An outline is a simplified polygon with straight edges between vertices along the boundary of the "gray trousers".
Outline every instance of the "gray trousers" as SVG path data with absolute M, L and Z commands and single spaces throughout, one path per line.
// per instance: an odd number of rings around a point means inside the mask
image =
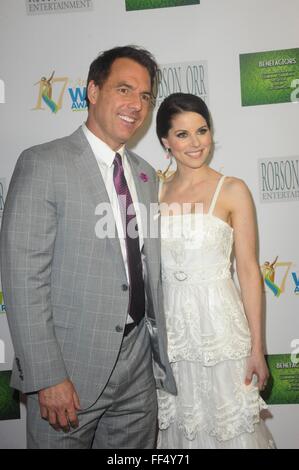
M 128 336 L 124 338 L 118 360 L 107 385 L 97 401 L 89 408 L 78 413 L 79 421 L 79 427 L 67 433 L 55 431 L 47 421 L 41 418 L 37 394 L 28 395 L 27 404 L 27 448 L 73 449 L 78 448 L 115 449 L 131 449 L 154 448 L 156 441 L 157 419 L 157 404 L 155 383 L 152 368 L 152 360 L 148 329 L 143 321 Z

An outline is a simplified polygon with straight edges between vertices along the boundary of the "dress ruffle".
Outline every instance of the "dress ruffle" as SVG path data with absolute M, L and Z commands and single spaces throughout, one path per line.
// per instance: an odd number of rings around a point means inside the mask
M 159 410 L 159 426 L 161 430 L 166 429 L 175 422 L 187 440 L 195 440 L 197 434 L 203 431 L 216 438 L 219 442 L 229 440 L 243 433 L 253 433 L 254 425 L 260 421 L 260 411 L 268 407 L 259 395 L 258 388 L 252 384 L 245 386 L 244 381 L 244 372 L 246 365 L 246 359 L 239 360 L 228 360 L 208 368 L 198 362 L 188 361 L 173 363 L 172 366 L 178 389 L 178 395 L 174 396 L 163 391 L 158 390 Z
M 209 282 L 205 283 L 200 283 L 196 286 L 192 285 L 187 282 L 182 282 L 178 285 L 164 283 L 164 299 L 168 337 L 168 354 L 171 363 L 184 360 L 191 361 L 198 361 L 208 366 L 213 365 L 228 359 L 236 359 L 246 357 L 251 353 L 251 342 L 249 330 L 243 307 L 231 278 L 222 280 L 218 280 L 217 284 Z
M 210 214 L 191 214 L 184 217 L 162 217 L 161 223 L 162 245 L 162 271 L 164 302 L 167 327 L 169 357 L 178 388 L 178 396 L 173 396 L 159 389 L 158 393 L 159 415 L 159 448 L 275 448 L 271 435 L 260 419 L 260 411 L 267 407 L 259 395 L 258 389 L 255 384 L 245 385 L 246 361 L 251 352 L 251 338 L 247 320 L 241 300 L 230 273 L 230 258 L 233 241 L 233 229 L 220 219 Z

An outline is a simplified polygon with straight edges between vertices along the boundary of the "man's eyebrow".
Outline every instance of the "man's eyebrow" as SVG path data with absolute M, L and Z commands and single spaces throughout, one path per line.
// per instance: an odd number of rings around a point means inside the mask
M 118 87 L 124 86 L 132 90 L 134 89 L 134 87 L 126 82 L 124 81 L 118 83 L 117 82 L 116 87 Z M 152 92 L 147 90 L 143 91 L 142 90 L 141 94 L 145 94 L 149 96 L 152 96 Z
M 133 86 L 124 81 L 120 81 L 122 82 L 118 82 L 116 85 L 116 87 L 124 86 L 128 88 L 133 89 Z

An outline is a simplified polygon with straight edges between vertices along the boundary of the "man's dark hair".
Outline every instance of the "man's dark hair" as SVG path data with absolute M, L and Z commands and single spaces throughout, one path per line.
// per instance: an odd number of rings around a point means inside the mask
M 151 80 L 151 88 L 153 88 L 154 82 L 158 67 L 154 57 L 150 52 L 135 45 L 129 45 L 127 46 L 117 47 L 103 52 L 91 63 L 87 80 L 87 88 L 90 81 L 94 81 L 95 85 L 101 87 L 108 77 L 111 69 L 111 67 L 115 60 L 119 58 L 127 58 L 133 60 L 147 69 Z M 89 106 L 89 101 L 87 95 L 86 98 L 87 106 Z

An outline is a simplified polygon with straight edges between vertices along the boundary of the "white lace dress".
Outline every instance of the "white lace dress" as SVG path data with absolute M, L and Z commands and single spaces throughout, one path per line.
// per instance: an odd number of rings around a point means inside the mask
M 250 354 L 251 344 L 250 334 L 247 321 L 239 295 L 231 277 L 230 260 L 233 241 L 233 229 L 226 223 L 212 214 L 224 177 L 219 180 L 208 214 L 199 213 L 169 216 L 161 215 L 162 261 L 162 273 L 165 309 L 168 335 L 168 352 L 179 394 L 174 396 L 163 391 L 158 390 L 159 418 L 158 448 L 273 448 L 274 443 L 270 434 L 260 417 L 260 410 L 267 407 L 254 384 L 248 386 L 244 385 L 246 362 L 246 357 Z

